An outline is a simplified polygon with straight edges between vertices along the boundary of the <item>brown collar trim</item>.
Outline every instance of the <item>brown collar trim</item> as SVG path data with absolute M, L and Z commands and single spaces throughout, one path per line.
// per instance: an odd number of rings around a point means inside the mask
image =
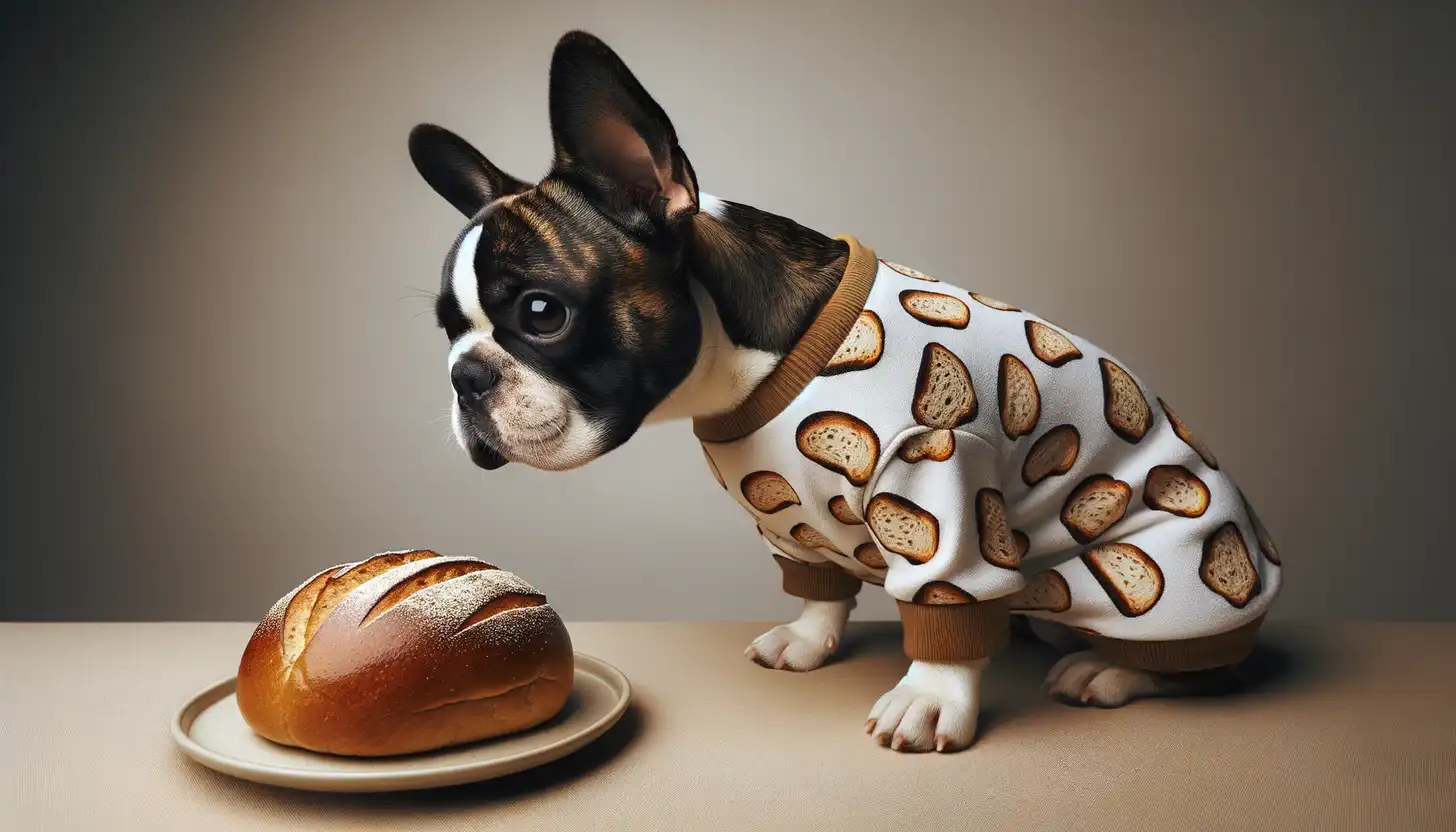
M 832 295 L 805 333 L 778 365 L 734 411 L 693 419 L 694 434 L 701 440 L 707 442 L 728 442 L 747 436 L 762 427 L 783 411 L 824 368 L 847 337 L 865 306 L 877 272 L 878 262 L 875 253 L 850 236 L 838 236 L 834 238 L 848 244 L 850 252 L 844 274 Z

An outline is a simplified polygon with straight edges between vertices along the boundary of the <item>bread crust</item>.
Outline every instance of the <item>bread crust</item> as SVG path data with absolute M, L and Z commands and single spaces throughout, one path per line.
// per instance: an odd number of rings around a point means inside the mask
M 1206 465 L 1213 470 L 1219 470 L 1219 466 L 1216 458 L 1211 451 L 1186 425 L 1160 396 L 1157 401 L 1174 430 L 1175 434 L 1186 444 L 1195 451 Z
M 1058 476 L 1068 473 L 1076 463 L 1080 450 L 1080 434 L 1076 427 L 1070 424 L 1064 424 L 1052 428 L 1036 440 L 1029 450 L 1021 468 L 1021 474 L 1024 484 L 1031 488 L 1050 476 Z
M 847 499 L 839 495 L 834 495 L 828 502 L 828 509 L 832 516 L 839 522 L 846 525 L 863 525 L 865 521 L 857 515 Z
M 1023 311 L 1018 308 L 1000 301 L 975 292 L 970 292 L 970 296 L 979 303 L 988 307 L 999 311 L 1016 312 Z
M 867 542 L 858 545 L 854 551 L 854 559 L 871 569 L 886 569 L 887 565 L 882 552 L 874 542 Z
M 1071 602 L 1070 590 L 1065 578 L 1054 569 L 1047 569 L 1030 577 L 1026 587 L 1012 596 L 1010 600 L 1011 610 L 1032 611 L 1063 612 L 1070 608 Z
M 1276 545 L 1267 531 L 1258 515 L 1242 492 L 1238 489 L 1240 500 L 1254 530 L 1258 546 L 1265 559 L 1277 566 L 1283 566 Z
M 1046 324 L 1028 319 L 1025 323 L 1025 331 L 1029 346 L 1036 357 L 1051 367 L 1060 367 L 1074 360 L 1079 359 L 1084 356 L 1066 334 Z
M 818 375 L 825 376 L 833 376 L 849 372 L 868 369 L 876 365 L 882 356 L 885 338 L 883 324 L 876 312 L 866 309 L 860 313 L 848 336 Z M 870 344 L 869 351 L 858 350 L 854 347 L 861 339 L 868 339 Z
M 1083 553 L 1080 558 L 1102 587 L 1121 614 L 1127 617 L 1138 617 L 1152 609 L 1161 598 L 1165 585 L 1161 570 L 1155 561 L 1137 546 L 1125 543 L 1112 543 L 1102 545 Z M 1127 594 L 1112 572 L 1111 557 L 1121 555 L 1138 564 L 1144 574 L 1154 585 L 1154 590 L 1150 595 L 1145 593 L 1140 597 L 1134 597 Z
M 239 666 L 237 694 L 239 710 L 252 729 L 269 740 L 318 752 L 351 756 L 381 756 L 421 752 L 526 730 L 550 719 L 563 707 L 572 688 L 574 660 L 569 633 L 544 596 L 515 575 L 477 559 L 444 557 L 424 549 L 411 553 L 382 553 L 359 563 L 326 569 L 274 604 L 249 641 Z M 355 568 L 368 566 L 369 579 L 349 587 L 290 663 L 284 660 L 283 632 L 314 611 L 299 596 L 322 579 L 345 579 Z M 397 564 L 375 574 L 380 562 Z M 397 555 L 428 553 L 410 561 Z
M 784 477 L 776 472 L 767 470 L 759 470 L 745 475 L 740 482 L 740 489 L 746 501 L 756 510 L 766 514 L 773 514 L 792 506 L 801 504 L 798 493 Z
M 927 282 L 941 282 L 936 278 L 928 275 L 912 268 L 908 267 L 880 258 L 881 263 L 902 275 L 910 278 Z
M 908 289 L 899 292 L 899 301 L 906 312 L 916 319 L 928 325 L 956 329 L 965 329 L 969 322 L 970 314 L 969 307 L 959 299 L 943 293 Z M 939 306 L 945 308 L 932 310 L 930 306 Z
M 1225 523 L 1205 538 L 1199 576 L 1206 586 L 1236 608 L 1243 608 L 1260 593 L 1262 588 L 1257 569 L 1249 552 L 1242 534 L 1235 523 L 1231 521 Z
M 802 420 L 796 431 L 796 444 L 802 455 L 825 468 L 843 476 L 856 486 L 865 486 L 878 463 L 880 451 L 880 441 L 872 428 L 862 420 L 850 414 L 839 411 L 819 411 Z M 864 445 L 865 460 L 859 465 L 847 466 L 837 459 L 815 451 L 811 446 L 814 438 L 822 432 L 835 429 L 842 430 L 855 437 Z
M 951 458 L 955 449 L 955 437 L 953 431 L 946 429 L 935 429 L 912 437 L 902 442 L 896 453 L 897 457 L 903 461 L 912 464 L 926 460 L 944 462 Z
M 836 547 L 828 537 L 808 523 L 799 522 L 790 529 L 790 536 L 799 543 L 808 548 L 824 548 L 841 555 L 845 554 Z
M 1041 408 L 1040 394 L 1034 376 L 1024 362 L 1010 353 L 1002 355 L 998 377 L 998 399 L 1000 415 L 1005 435 L 1014 440 L 1033 432 L 1039 419 Z
M 1136 444 L 1145 436 L 1151 425 L 1152 415 L 1145 396 L 1136 381 L 1118 364 L 1106 358 L 1099 358 L 1104 396 L 1104 414 L 1107 422 L 1114 433 L 1129 443 Z
M 992 488 L 982 488 L 977 492 L 975 503 L 979 548 L 984 560 L 994 566 L 1011 570 L 1019 569 L 1021 553 L 1008 522 L 1003 494 Z
M 727 485 L 719 469 L 705 446 L 701 446 L 706 461 L 715 479 L 721 487 L 727 490 Z
M 1068 497 L 1064 504 L 1060 517 L 1062 524 L 1079 544 L 1090 544 L 1123 518 L 1131 499 L 1132 489 L 1129 484 L 1105 474 L 1095 474 L 1084 479 Z
M 953 351 L 936 342 L 929 342 L 924 347 L 917 375 L 911 413 L 917 423 L 932 428 L 955 428 L 974 420 L 978 414 L 979 404 L 969 372 L 964 363 Z M 947 406 L 947 396 L 953 401 L 960 397 L 959 405 L 947 413 L 938 412 Z M 949 385 L 937 384 L 947 372 L 950 376 Z
M 1190 518 L 1202 516 L 1208 509 L 1210 502 L 1210 493 L 1206 484 L 1183 465 L 1158 465 L 1149 470 L 1143 494 L 1145 505 L 1152 509 Z M 1180 500 L 1176 495 L 1180 492 L 1185 496 Z
M 934 515 L 907 498 L 888 492 L 881 492 L 873 497 L 867 505 L 866 516 L 867 524 L 881 548 L 895 553 L 916 564 L 923 564 L 932 559 L 938 549 L 939 535 L 939 524 Z M 894 538 L 905 536 L 903 530 L 911 526 L 925 540 L 916 546 Z M 894 534 L 894 527 L 898 521 L 903 531 L 899 535 Z
M 956 605 L 973 603 L 977 600 L 969 593 L 947 581 L 931 581 L 922 586 L 913 597 L 912 602 L 917 604 L 930 605 Z

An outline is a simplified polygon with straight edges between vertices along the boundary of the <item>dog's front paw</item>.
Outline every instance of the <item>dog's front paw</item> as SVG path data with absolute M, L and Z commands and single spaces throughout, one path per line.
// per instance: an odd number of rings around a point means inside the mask
M 755 639 L 745 651 L 745 655 L 764 667 L 802 672 L 819 668 L 839 646 L 854 601 L 850 599 L 845 601 L 806 601 L 803 614 L 794 622 L 777 626 Z
M 915 661 L 897 686 L 879 699 L 870 712 L 866 728 L 876 741 L 897 751 L 916 752 L 936 751 L 947 752 L 963 750 L 972 744 L 977 726 L 981 676 L 988 660 L 980 659 L 969 662 L 935 662 Z

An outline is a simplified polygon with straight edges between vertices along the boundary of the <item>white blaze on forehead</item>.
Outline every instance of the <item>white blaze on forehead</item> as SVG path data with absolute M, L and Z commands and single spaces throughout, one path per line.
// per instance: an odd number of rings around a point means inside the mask
M 480 302 L 478 281 L 474 266 L 477 251 L 483 227 L 476 225 L 468 230 L 457 249 L 451 272 L 451 287 L 459 307 L 473 329 L 489 334 L 492 328 L 489 320 L 486 316 Z

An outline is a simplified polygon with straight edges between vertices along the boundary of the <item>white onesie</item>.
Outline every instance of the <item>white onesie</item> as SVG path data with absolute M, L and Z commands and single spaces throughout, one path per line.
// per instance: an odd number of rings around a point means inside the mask
M 694 424 L 719 484 L 754 517 L 766 545 L 784 569 L 784 589 L 800 597 L 831 599 L 852 596 L 864 581 L 881 585 L 899 602 L 911 658 L 972 660 L 1004 645 L 1010 612 L 1072 625 L 1114 661 L 1153 670 L 1197 670 L 1243 659 L 1280 584 L 1279 555 L 1262 526 L 1216 458 L 1133 372 L 1093 344 L 1025 311 L 878 258 L 852 238 L 841 237 L 852 249 L 845 277 L 802 341 L 738 409 Z

